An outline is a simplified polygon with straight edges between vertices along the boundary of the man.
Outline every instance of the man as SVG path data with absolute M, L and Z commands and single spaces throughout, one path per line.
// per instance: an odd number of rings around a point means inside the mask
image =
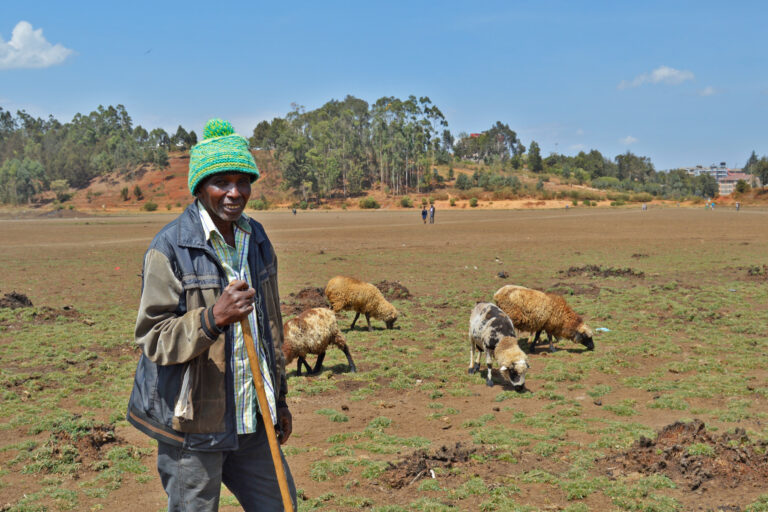
M 142 348 L 128 410 L 128 421 L 158 441 L 158 471 L 168 498 L 168 511 L 217 511 L 222 482 L 231 490 L 246 511 L 283 511 L 282 500 L 257 400 L 240 321 L 247 319 L 258 353 L 270 412 L 282 445 L 291 435 L 292 421 L 285 399 L 287 390 L 282 349 L 282 329 L 275 254 L 262 226 L 243 213 L 259 171 L 243 137 L 236 134 L 228 122 L 214 119 L 206 124 L 203 140 L 190 150 L 188 187 L 197 200 L 155 236 L 144 258 L 141 298 L 135 332 L 135 342 Z M 288 466 L 283 461 L 295 509 L 296 491 Z
M 434 224 L 435 208 L 434 204 L 433 203 L 430 207 L 429 212 L 429 220 L 430 224 Z

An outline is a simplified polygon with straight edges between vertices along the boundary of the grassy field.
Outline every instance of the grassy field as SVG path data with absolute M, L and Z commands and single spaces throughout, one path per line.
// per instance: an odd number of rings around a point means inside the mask
M 288 370 L 294 433 L 285 450 L 300 492 L 300 510 L 444 511 L 623 510 L 631 511 L 768 510 L 768 385 L 765 356 L 768 345 L 768 211 L 759 209 L 670 208 L 586 209 L 523 211 L 437 211 L 435 226 L 422 224 L 418 211 L 254 213 L 267 229 L 279 256 L 281 296 L 286 305 L 297 305 L 296 293 L 306 288 L 324 287 L 329 278 L 342 273 L 371 282 L 399 281 L 412 295 L 392 301 L 402 314 L 392 331 L 376 320 L 373 332 L 348 328 L 354 315 L 345 312 L 338 318 L 359 371 L 350 375 L 342 352 L 330 349 L 321 374 L 297 377 L 293 364 Z M 139 295 L 141 259 L 150 239 L 172 215 L 0 220 L 0 299 L 8 306 L 22 294 L 34 305 L 0 310 L 0 511 L 75 510 L 164 510 L 165 497 L 155 472 L 155 446 L 123 420 L 138 354 L 131 341 Z M 593 329 L 600 328 L 593 352 L 564 339 L 553 354 L 541 349 L 531 354 L 526 393 L 514 393 L 495 374 L 496 386 L 486 387 L 482 375 L 468 375 L 467 329 L 470 310 L 477 301 L 489 301 L 500 286 L 513 283 L 563 294 Z M 238 510 L 235 498 L 224 492 L 221 510 Z

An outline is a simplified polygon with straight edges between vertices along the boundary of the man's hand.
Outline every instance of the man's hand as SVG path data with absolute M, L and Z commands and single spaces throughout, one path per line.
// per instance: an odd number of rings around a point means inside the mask
M 286 443 L 292 432 L 292 416 L 288 407 L 277 407 L 278 433 L 278 440 L 281 445 Z
M 247 317 L 254 310 L 253 303 L 255 294 L 255 290 L 249 287 L 246 281 L 240 280 L 234 280 L 224 290 L 213 307 L 214 318 L 217 326 L 223 328 L 233 323 L 238 322 Z

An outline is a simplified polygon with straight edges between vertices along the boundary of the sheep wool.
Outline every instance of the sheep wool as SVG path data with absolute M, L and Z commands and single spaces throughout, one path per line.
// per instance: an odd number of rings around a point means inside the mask
M 494 302 L 509 316 L 516 327 L 521 330 L 536 334 L 531 346 L 533 349 L 542 331 L 547 333 L 550 343 L 550 350 L 554 350 L 552 344 L 552 336 L 556 339 L 563 337 L 586 346 L 591 351 L 594 347 L 593 339 L 594 334 L 579 315 L 571 308 L 561 296 L 515 285 L 506 285 L 498 290 L 494 295 Z
M 345 340 L 338 327 L 335 313 L 327 308 L 314 308 L 305 311 L 285 323 L 283 327 L 284 337 L 284 342 L 282 347 L 286 365 L 298 358 L 297 365 L 297 375 L 301 375 L 302 364 L 306 367 L 308 373 L 316 373 L 320 371 L 327 347 L 332 344 L 342 350 L 347 358 L 351 372 L 355 372 L 356 368 Z M 318 358 L 314 369 L 310 368 L 306 360 L 307 354 L 316 354 Z
M 373 285 L 353 278 L 342 276 L 337 276 L 330 279 L 325 289 L 325 293 L 334 312 L 345 310 L 355 311 L 356 315 L 351 325 L 352 330 L 361 312 L 365 315 L 368 325 L 368 331 L 372 330 L 370 317 L 384 321 L 388 329 L 392 329 L 399 315 L 395 307 L 385 299 L 382 293 Z

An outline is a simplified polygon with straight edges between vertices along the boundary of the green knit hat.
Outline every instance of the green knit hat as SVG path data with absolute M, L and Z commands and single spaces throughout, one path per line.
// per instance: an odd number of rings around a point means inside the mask
M 250 174 L 252 182 L 256 180 L 260 174 L 253 157 L 248 148 L 248 141 L 240 135 L 235 133 L 230 122 L 219 119 L 211 119 L 206 123 L 203 133 L 203 140 L 190 149 L 190 154 L 188 184 L 190 191 L 194 195 L 197 187 L 202 180 L 208 176 L 219 173 L 232 172 L 239 172 Z

